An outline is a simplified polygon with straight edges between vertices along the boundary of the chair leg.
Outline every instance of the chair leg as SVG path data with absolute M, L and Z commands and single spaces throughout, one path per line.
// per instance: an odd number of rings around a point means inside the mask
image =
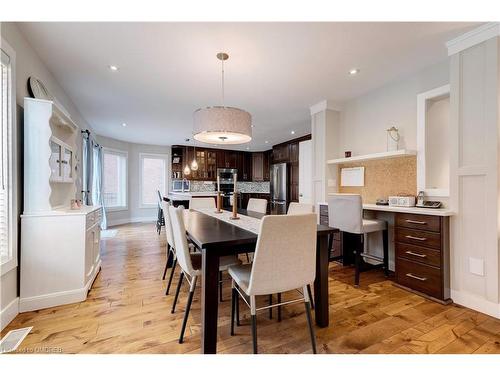
M 387 229 L 383 231 L 383 244 L 384 268 L 385 276 L 388 277 L 389 275 L 389 270 L 388 265 L 389 261 L 388 246 L 388 231 Z
M 190 310 L 193 298 L 197 280 L 196 276 L 195 276 L 192 281 L 191 287 L 189 293 L 186 309 L 184 315 L 181 331 L 179 339 L 179 343 L 182 344 L 183 342 L 185 330 Z
M 269 305 L 270 307 L 273 303 L 273 298 L 272 294 L 269 294 Z M 272 319 L 273 317 L 272 314 L 272 308 L 270 308 L 269 311 L 269 319 L 273 320 Z
M 246 253 L 247 263 L 251 263 L 250 262 L 249 254 L 247 253 Z
M 305 302 L 306 316 L 310 335 L 313 353 L 313 354 L 317 354 L 316 347 L 316 340 L 311 317 L 311 311 L 310 304 L 309 302 Z
M 171 259 L 172 253 L 170 250 L 170 248 L 168 244 L 167 246 L 167 250 L 168 254 L 167 258 L 163 275 L 162 280 L 165 280 L 166 275 L 168 267 L 168 265 Z
M 251 315 L 252 329 L 252 334 L 253 348 L 253 352 L 254 354 L 258 354 L 257 347 L 257 326 L 256 315 L 254 314 Z
M 281 322 L 281 307 L 283 306 L 279 305 L 278 308 L 278 322 Z M 278 293 L 277 297 L 278 301 L 278 304 L 282 303 L 281 302 L 281 293 Z
M 222 276 L 222 271 L 219 271 L 219 298 L 220 302 L 223 302 L 223 297 L 222 292 L 223 294 Z
M 171 271 L 168 284 L 167 287 L 165 295 L 168 295 L 169 293 L 170 288 L 172 283 L 173 278 L 176 268 L 177 263 L 177 259 L 174 259 L 173 262 Z
M 181 272 L 179 279 L 173 304 L 171 312 L 172 314 L 175 313 L 175 309 L 178 298 L 182 283 L 184 275 L 184 274 L 185 273 Z
M 231 300 L 231 327 L 230 332 L 231 336 L 234 336 L 234 328 L 235 316 L 237 292 L 233 285 L 232 289 Z
M 359 287 L 361 260 L 361 253 L 363 252 L 364 244 L 363 238 L 364 239 L 363 234 L 361 234 L 358 246 L 356 249 L 355 256 L 355 287 Z
M 307 290 L 311 306 L 311 307 L 314 311 L 315 306 L 314 308 L 314 300 L 312 294 L 311 287 L 308 283 L 307 288 Z
M 239 326 L 240 326 L 240 311 L 239 307 L 240 303 L 239 303 L 240 298 L 238 294 L 236 294 L 236 302 L 235 300 L 236 306 L 236 325 Z

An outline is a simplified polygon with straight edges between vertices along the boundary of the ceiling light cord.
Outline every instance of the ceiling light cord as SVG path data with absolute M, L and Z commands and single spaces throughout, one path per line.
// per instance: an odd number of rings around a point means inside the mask
M 225 98 L 224 81 L 224 59 L 221 59 L 221 65 L 222 67 L 221 72 L 222 72 L 221 76 L 222 94 L 222 107 L 225 107 Z

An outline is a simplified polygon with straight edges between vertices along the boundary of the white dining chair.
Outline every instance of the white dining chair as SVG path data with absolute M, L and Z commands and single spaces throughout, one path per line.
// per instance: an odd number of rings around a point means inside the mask
M 174 313 L 179 294 L 184 277 L 190 285 L 189 294 L 180 334 L 179 339 L 179 343 L 183 342 L 185 330 L 192 302 L 193 297 L 197 282 L 201 275 L 202 256 L 201 253 L 194 253 L 190 252 L 186 234 L 186 228 L 184 222 L 184 210 L 183 206 L 176 208 L 170 205 L 169 210 L 170 221 L 171 220 L 177 259 L 182 271 L 179 279 L 171 313 Z M 242 264 L 236 256 L 224 256 L 220 258 L 219 272 L 226 270 L 231 266 Z
M 172 206 L 170 202 L 162 202 L 163 213 L 165 220 L 166 235 L 167 243 L 167 260 L 165 266 L 163 277 L 163 280 L 165 280 L 168 264 L 171 263 L 171 270 L 165 293 L 165 296 L 169 294 L 170 289 L 176 268 L 177 264 L 177 260 L 176 256 L 174 239 L 171 218 L 170 220 L 170 215 L 169 208 Z
M 235 312 L 240 296 L 250 309 L 252 325 L 253 352 L 257 354 L 257 312 L 277 306 L 300 302 L 304 302 L 311 341 L 313 353 L 316 353 L 316 346 L 315 337 L 312 325 L 310 303 L 307 286 L 314 281 L 316 269 L 316 226 L 317 218 L 315 214 L 307 214 L 303 215 L 274 215 L 266 216 L 262 219 L 256 246 L 253 263 L 244 265 L 230 266 L 228 271 L 233 280 L 232 287 L 231 335 L 234 335 Z M 297 289 L 301 292 L 299 298 L 283 302 L 281 301 L 272 306 L 266 305 L 257 308 L 256 297 L 262 295 L 279 294 Z
M 287 213 L 289 215 L 305 214 L 314 212 L 314 206 L 311 204 L 301 203 L 295 202 L 291 202 L 289 205 Z
M 261 213 L 266 214 L 267 210 L 268 201 L 266 199 L 250 198 L 247 205 L 247 210 L 249 211 Z
M 189 203 L 189 208 L 192 209 L 216 208 L 215 199 L 216 198 L 210 197 L 199 197 L 195 198 L 191 198 L 190 202 Z
M 384 268 L 385 274 L 388 277 L 388 235 L 387 222 L 383 220 L 371 219 L 364 219 L 363 214 L 362 197 L 358 194 L 331 194 L 328 200 L 329 226 L 338 229 L 343 232 L 353 234 L 359 236 L 359 241 L 356 241 L 357 246 L 354 250 L 355 258 L 355 279 L 354 283 L 356 287 L 359 286 L 360 273 L 366 270 L 376 268 Z M 367 234 L 382 231 L 383 247 L 383 258 L 368 253 L 367 244 Z M 364 259 L 371 259 L 379 264 L 361 267 Z

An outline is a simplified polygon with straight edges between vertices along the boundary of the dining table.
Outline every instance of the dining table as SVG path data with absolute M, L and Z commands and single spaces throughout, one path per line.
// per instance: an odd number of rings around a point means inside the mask
M 254 252 L 256 246 L 260 224 L 263 214 L 242 209 L 237 209 L 239 220 L 231 220 L 232 213 L 225 210 L 217 214 L 213 208 L 192 210 L 187 208 L 184 212 L 184 220 L 188 238 L 202 254 L 201 323 L 201 354 L 215 354 L 217 349 L 218 304 L 219 260 L 223 256 Z M 327 327 L 329 323 L 328 277 L 329 265 L 329 238 L 339 230 L 318 223 L 316 231 L 317 235 L 316 250 L 316 275 L 314 283 L 314 302 L 315 324 L 319 327 Z

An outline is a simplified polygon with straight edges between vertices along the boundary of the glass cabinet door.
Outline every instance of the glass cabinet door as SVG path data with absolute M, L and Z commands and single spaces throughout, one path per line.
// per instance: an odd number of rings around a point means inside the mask
M 60 181 L 62 176 L 61 171 L 61 146 L 57 143 L 51 140 L 50 143 L 51 153 L 49 161 L 50 169 L 51 167 L 51 173 L 50 180 L 53 181 Z
M 69 181 L 71 181 L 73 177 L 73 155 L 72 151 L 66 148 L 64 148 L 64 156 L 62 160 L 63 176 L 64 180 Z

